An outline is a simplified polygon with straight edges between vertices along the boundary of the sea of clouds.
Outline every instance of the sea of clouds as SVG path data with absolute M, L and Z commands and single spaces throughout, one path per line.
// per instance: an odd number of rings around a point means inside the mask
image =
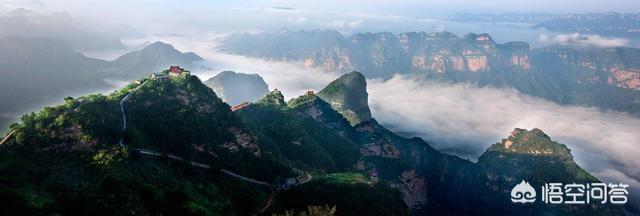
M 515 90 L 506 88 L 481 87 L 470 84 L 458 84 L 420 81 L 404 76 L 398 75 L 388 80 L 368 80 L 369 101 L 374 118 L 394 131 L 409 135 L 422 137 L 439 150 L 475 161 L 484 152 L 487 147 L 507 137 L 514 128 L 523 128 L 527 129 L 540 128 L 554 140 L 566 144 L 571 150 L 578 164 L 605 182 L 630 184 L 634 188 L 640 188 L 640 146 L 640 119 L 625 113 L 601 110 L 594 108 L 561 105 L 543 99 L 522 94 Z M 301 63 L 291 62 L 274 62 L 217 52 L 217 41 L 223 34 L 187 33 L 198 37 L 161 35 L 126 42 L 130 44 L 164 41 L 183 51 L 193 51 L 204 58 L 203 67 L 191 70 L 204 81 L 224 70 L 261 75 L 271 89 L 278 88 L 289 99 L 302 95 L 308 90 L 319 90 L 341 74 L 333 72 L 326 72 L 316 68 L 306 68 Z
M 640 132 L 640 119 L 625 113 L 599 110 L 595 108 L 561 105 L 543 99 L 522 94 L 513 89 L 482 87 L 470 84 L 456 84 L 418 81 L 398 75 L 389 80 L 369 80 L 370 105 L 375 118 L 395 131 L 412 134 L 425 138 L 436 148 L 474 161 L 484 152 L 487 147 L 507 137 L 514 128 L 523 128 L 527 129 L 540 128 L 554 140 L 565 144 L 570 148 L 577 163 L 604 182 L 623 183 L 631 185 L 634 189 L 640 189 Z
M 601 35 L 589 34 L 573 33 L 571 34 L 560 34 L 553 36 L 549 36 L 545 34 L 541 34 L 539 37 L 539 42 L 547 44 L 549 43 L 553 44 L 566 45 L 580 45 L 602 47 L 614 47 L 627 46 L 630 42 L 628 40 L 623 38 L 609 37 L 599 36 Z

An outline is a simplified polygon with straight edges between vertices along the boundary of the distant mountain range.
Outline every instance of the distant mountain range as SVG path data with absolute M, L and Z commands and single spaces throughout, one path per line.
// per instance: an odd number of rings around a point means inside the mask
M 561 15 L 550 13 L 502 13 L 498 14 L 488 13 L 470 13 L 456 13 L 448 16 L 444 19 L 451 21 L 460 22 L 479 22 L 502 23 L 529 23 L 533 24 L 547 21 L 551 20 L 560 16 Z
M 636 115 L 640 113 L 640 49 L 622 47 L 608 48 L 590 46 L 582 44 L 560 45 L 531 50 L 526 42 L 513 42 L 498 44 L 487 34 L 469 34 L 460 36 L 447 32 L 428 33 L 420 32 L 401 33 L 396 35 L 388 32 L 376 33 L 360 33 L 349 36 L 344 36 L 338 32 L 328 30 L 300 31 L 288 31 L 252 34 L 235 34 L 222 39 L 219 49 L 229 53 L 277 61 L 299 62 L 308 67 L 317 67 L 329 71 L 348 72 L 354 70 L 361 71 L 368 78 L 382 78 L 387 79 L 397 74 L 404 74 L 424 79 L 452 82 L 464 82 L 501 87 L 512 87 L 524 93 L 540 97 L 563 104 L 583 105 L 628 112 Z
M 0 73 L 2 77 L 0 81 L 0 101 L 5 101 L 0 109 L 0 131 L 4 131 L 10 121 L 15 120 L 15 116 L 37 108 L 59 102 L 61 97 L 86 94 L 113 89 L 113 84 L 109 81 L 129 81 L 137 77 L 145 76 L 173 64 L 188 66 L 202 58 L 192 53 L 182 53 L 168 44 L 157 42 L 147 46 L 141 50 L 128 53 L 112 61 L 89 58 L 75 51 L 69 43 L 59 39 L 16 37 L 0 37 Z
M 286 102 L 280 91 L 274 90 L 260 100 L 234 112 L 194 75 L 156 76 L 143 79 L 109 95 L 92 95 L 75 99 L 67 98 L 65 103 L 22 118 L 22 122 L 13 126 L 4 144 L 0 145 L 0 172 L 2 176 L 0 198 L 6 201 L 0 204 L 11 213 L 50 214 L 118 214 L 135 212 L 141 214 L 194 214 L 203 215 L 277 213 L 289 209 L 300 210 L 312 206 L 336 206 L 337 215 L 402 215 L 410 214 L 480 215 L 543 214 L 622 215 L 621 206 L 587 205 L 578 208 L 538 203 L 525 206 L 511 203 L 509 190 L 524 179 L 538 188 L 542 182 L 599 182 L 577 165 L 567 147 L 554 141 L 540 130 L 515 129 L 508 138 L 490 147 L 477 163 L 442 153 L 420 138 L 403 138 L 379 125 L 365 107 L 367 99 L 366 82 L 362 74 L 352 72 L 337 79 L 319 93 L 310 92 Z M 249 183 L 247 179 L 255 179 L 274 184 L 271 188 Z M 125 131 L 121 131 L 125 113 L 127 121 Z M 291 185 L 285 179 L 299 176 Z
M 77 19 L 66 13 L 54 13 L 46 15 L 29 10 L 21 8 L 0 15 L 0 26 L 2 26 L 2 31 L 0 31 L 0 37 L 9 36 L 38 37 L 43 37 L 59 39 L 71 44 L 75 50 L 88 51 L 92 51 L 109 49 L 114 50 L 123 49 L 126 47 L 121 43 L 120 38 L 128 36 L 139 36 L 143 34 L 127 26 L 108 26 Z
M 156 71 L 167 68 L 170 65 L 181 65 L 185 67 L 192 67 L 194 62 L 202 61 L 204 59 L 192 52 L 182 52 L 176 49 L 172 45 L 162 42 L 155 42 L 146 46 L 140 50 L 129 52 L 109 62 L 110 67 L 99 70 L 104 78 L 131 80 L 139 77 L 148 75 Z
M 550 31 L 559 32 L 575 32 L 619 37 L 636 39 L 640 38 L 640 13 L 627 13 L 608 12 L 604 13 L 569 14 L 556 17 L 550 20 L 541 22 L 535 25 L 534 28 L 544 28 Z
M 554 32 L 596 34 L 606 36 L 610 36 L 636 39 L 640 38 L 640 13 L 630 13 L 605 12 L 601 13 L 582 13 L 562 14 L 540 13 L 507 13 L 501 14 L 479 13 L 460 13 L 452 15 L 445 19 L 458 22 L 481 22 L 504 23 L 527 23 L 532 24 L 532 28 L 545 28 L 546 30 Z

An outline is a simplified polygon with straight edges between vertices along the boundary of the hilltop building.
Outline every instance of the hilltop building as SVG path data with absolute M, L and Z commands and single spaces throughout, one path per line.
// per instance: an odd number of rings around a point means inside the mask
M 170 67 L 167 71 L 170 76 L 177 77 L 181 76 L 185 77 L 189 75 L 190 75 L 190 71 L 183 69 L 176 65 L 177 66 L 170 66 Z
M 377 181 L 378 177 L 378 173 L 376 169 L 374 168 L 373 168 L 370 174 L 370 178 L 374 181 Z

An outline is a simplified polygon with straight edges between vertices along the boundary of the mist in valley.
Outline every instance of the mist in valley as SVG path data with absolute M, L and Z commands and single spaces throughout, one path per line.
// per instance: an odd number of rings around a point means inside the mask
M 405 16 L 394 14 L 360 13 L 345 11 L 312 11 L 304 4 L 287 9 L 275 4 L 269 6 L 241 7 L 232 3 L 195 8 L 172 4 L 172 10 L 146 2 L 133 3 L 142 7 L 147 6 L 158 11 L 146 10 L 136 15 L 136 10 L 122 9 L 122 16 L 110 18 L 103 12 L 99 12 L 85 4 L 68 8 L 70 14 L 105 26 L 126 29 L 134 29 L 142 34 L 120 35 L 104 35 L 86 46 L 94 48 L 103 40 L 118 38 L 121 43 L 101 50 L 84 50 L 74 47 L 76 51 L 89 58 L 111 61 L 128 52 L 141 49 L 151 43 L 158 41 L 170 44 L 182 52 L 193 52 L 204 59 L 187 68 L 203 82 L 224 70 L 260 75 L 271 89 L 280 89 L 287 100 L 300 96 L 309 90 L 318 91 L 342 74 L 304 66 L 302 62 L 276 62 L 225 53 L 217 49 L 221 38 L 232 33 L 280 31 L 284 28 L 295 30 L 333 29 L 345 34 L 364 32 L 450 31 L 457 34 L 486 32 L 492 35 L 496 42 L 525 41 L 536 47 L 564 44 L 585 44 L 603 47 L 636 46 L 634 39 L 584 34 L 558 33 L 532 27 L 528 24 L 498 23 L 463 23 L 444 20 L 446 12 L 432 17 L 423 15 Z M 438 150 L 474 161 L 491 145 L 507 137 L 514 128 L 541 129 L 554 140 L 567 145 L 571 150 L 578 164 L 604 182 L 623 182 L 631 185 L 633 189 L 640 189 L 640 125 L 640 119 L 627 113 L 587 107 L 563 105 L 523 94 L 513 89 L 417 80 L 409 76 L 397 75 L 388 80 L 368 79 L 369 106 L 375 119 L 395 132 L 423 138 Z M 7 131 L 8 122 L 16 121 L 19 115 L 64 102 L 61 97 L 39 100 L 20 112 L 13 110 L 0 110 L 0 132 Z M 7 0 L 0 8 L 0 12 L 8 12 L 20 7 L 27 7 L 44 14 L 65 10 L 66 1 L 34 3 Z M 109 93 L 127 84 L 133 79 L 101 77 L 100 81 L 107 85 L 97 88 L 87 88 L 80 91 L 63 93 L 74 97 L 95 93 Z M 104 3 L 107 9 L 123 8 L 122 4 Z M 88 38 L 95 34 L 84 25 L 81 29 Z M 182 16 L 168 16 L 173 10 Z M 2 101 L 2 106 L 18 101 Z M 196 13 L 184 13 L 193 9 Z M 166 62 L 167 67 L 173 62 Z
M 457 84 L 415 80 L 410 77 L 398 75 L 389 80 L 368 79 L 369 104 L 374 118 L 384 125 L 399 133 L 423 138 L 436 148 L 445 152 L 475 161 L 491 145 L 507 137 L 514 128 L 541 129 L 554 140 L 567 145 L 571 150 L 578 164 L 604 181 L 621 182 L 628 182 L 635 188 L 640 188 L 638 169 L 640 162 L 636 155 L 640 154 L 638 143 L 640 136 L 637 131 L 640 126 L 640 119 L 625 113 L 585 107 L 562 105 L 539 98 L 526 95 L 509 88 L 480 87 L 472 84 Z M 153 38 L 149 40 L 167 41 L 182 50 L 191 50 L 204 57 L 211 70 L 195 70 L 200 80 L 205 80 L 224 70 L 260 75 L 267 83 L 270 89 L 280 89 L 287 100 L 300 96 L 309 90 L 318 91 L 341 74 L 334 72 L 327 72 L 314 68 L 305 68 L 302 62 L 295 63 L 275 62 L 217 52 L 215 41 L 223 35 L 213 34 L 203 38 L 177 37 Z

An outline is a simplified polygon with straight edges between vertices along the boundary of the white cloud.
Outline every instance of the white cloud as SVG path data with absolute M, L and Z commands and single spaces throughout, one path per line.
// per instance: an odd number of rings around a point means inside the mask
M 115 79 L 111 79 L 107 78 L 102 80 L 108 85 L 114 89 L 119 89 L 125 87 L 129 82 L 121 80 Z
M 423 83 L 398 75 L 387 81 L 371 80 L 368 88 L 373 116 L 382 123 L 391 126 L 393 130 L 413 133 L 432 141 L 434 147 L 475 160 L 488 146 L 505 138 L 513 128 L 540 128 L 553 139 L 567 145 L 571 150 L 576 160 L 581 166 L 601 179 L 622 181 L 640 190 L 640 156 L 640 132 L 640 120 L 624 113 L 597 110 L 593 108 L 570 106 L 562 106 L 542 99 L 520 94 L 516 90 L 479 87 L 469 84 L 448 84 L 428 82 Z
M 306 22 L 307 20 L 308 19 L 302 16 L 299 16 L 295 21 L 296 24 L 302 24 Z
M 8 9 L 28 8 L 40 7 L 44 6 L 44 2 L 37 0 L 4 0 L 0 2 L 0 6 L 4 7 Z
M 545 34 L 541 34 L 539 37 L 539 42 L 544 43 L 550 42 L 549 41 L 549 36 Z
M 357 28 L 361 26 L 363 22 L 362 20 L 347 21 L 341 20 L 334 20 L 328 23 L 327 22 L 327 27 L 335 29 L 353 28 Z
M 348 21 L 348 26 L 352 28 L 356 28 L 361 26 L 363 22 L 362 20 L 357 20 L 349 22 Z
M 572 34 L 563 34 L 557 35 L 552 38 L 544 34 L 539 36 L 539 42 L 544 43 L 556 43 L 562 45 L 584 45 L 602 47 L 611 47 L 628 46 L 628 40 L 621 38 L 612 38 L 591 34 L 586 34 L 574 33 Z
M 327 25 L 328 27 L 333 28 L 343 28 L 345 25 L 345 21 L 341 20 L 334 20 L 330 22 Z

